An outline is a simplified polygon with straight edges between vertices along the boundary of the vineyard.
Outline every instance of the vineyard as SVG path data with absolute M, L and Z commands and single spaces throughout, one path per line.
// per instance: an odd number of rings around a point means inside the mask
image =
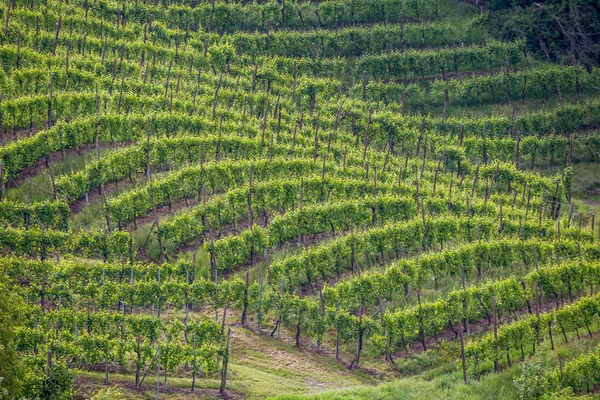
M 560 47 L 524 32 L 509 39 L 496 35 L 494 1 L 430 0 L 2 0 L 0 10 L 0 399 L 297 398 L 352 399 L 538 399 L 597 398 L 600 391 L 600 73 L 573 42 L 568 56 L 559 56 Z

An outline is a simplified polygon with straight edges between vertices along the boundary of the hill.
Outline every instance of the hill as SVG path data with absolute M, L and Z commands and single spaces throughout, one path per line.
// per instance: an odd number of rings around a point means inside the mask
M 0 280 L 0 397 L 54 399 L 235 398 L 514 399 L 595 397 L 599 383 L 600 237 L 600 111 L 598 53 L 600 10 L 595 1 L 578 1 L 340 0 L 301 1 L 189 0 L 9 0 L 0 6 Z

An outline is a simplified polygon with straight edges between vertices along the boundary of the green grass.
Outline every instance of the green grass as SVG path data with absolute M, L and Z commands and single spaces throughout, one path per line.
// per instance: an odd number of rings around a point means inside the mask
M 579 224 L 579 213 L 581 213 L 583 227 L 589 229 L 590 227 L 592 214 L 596 214 L 596 232 L 600 226 L 600 163 L 578 163 L 573 165 L 573 170 L 572 193 L 574 205 L 573 218 L 572 224 Z M 556 175 L 562 171 L 563 167 L 549 167 L 545 166 L 535 168 L 535 170 L 543 175 Z M 562 215 L 567 215 L 570 211 L 569 206 L 563 198 L 564 203 L 561 212 Z
M 135 378 L 131 373 L 127 374 L 119 374 L 113 373 L 109 374 L 109 386 L 116 386 L 120 388 L 120 392 L 123 400 L 131 400 L 154 399 L 156 395 L 156 372 L 149 373 L 144 381 L 140 390 L 135 389 Z M 104 372 L 79 371 L 76 380 L 77 394 L 73 399 L 88 399 L 93 394 L 106 387 L 103 385 L 104 377 Z M 165 399 L 174 400 L 190 398 L 191 386 L 191 379 L 186 378 L 172 377 L 169 376 L 167 389 L 162 388 L 163 378 L 161 377 L 161 393 L 160 398 Z M 197 381 L 197 390 L 198 394 L 197 398 L 208 399 L 214 399 L 218 398 L 215 392 L 218 391 L 220 383 L 217 379 L 209 379 L 200 377 Z
M 370 377 L 348 370 L 331 358 L 302 348 L 298 349 L 283 341 L 263 335 L 256 335 L 244 329 L 236 328 L 232 337 L 232 361 L 233 389 L 242 392 L 249 398 L 255 398 L 259 399 L 284 393 L 295 394 L 305 394 L 337 388 L 354 386 L 375 381 Z
M 465 1 L 459 0 L 446 0 L 439 2 L 439 14 L 442 20 L 447 21 L 452 21 L 458 24 L 462 24 L 474 16 L 479 13 L 478 8 L 472 5 Z
M 6 199 L 19 202 L 36 202 L 46 200 L 51 200 L 53 196 L 50 171 L 47 167 L 34 176 L 26 179 L 17 187 L 9 189 L 6 194 Z M 84 168 L 86 162 L 91 160 L 92 154 L 88 152 L 81 155 L 74 155 L 66 157 L 65 160 L 53 163 L 52 168 L 55 178 L 65 174 L 78 171 Z
M 465 106 L 453 102 L 451 96 L 449 106 L 447 112 L 449 116 L 469 116 L 476 117 L 494 115 L 511 117 L 514 108 L 516 117 L 528 113 L 532 113 L 544 111 L 552 111 L 560 108 L 560 102 L 557 93 L 549 93 L 548 99 L 540 98 L 527 98 L 523 104 L 518 94 L 513 94 L 512 102 L 508 104 L 505 94 L 498 94 L 498 101 L 495 103 L 489 103 L 478 105 L 473 105 Z M 571 103 L 583 102 L 597 98 L 597 96 L 592 94 L 583 94 L 580 101 L 576 96 L 568 95 L 563 95 L 563 104 Z M 442 115 L 443 106 L 422 110 L 435 115 Z M 544 63 L 535 62 L 536 65 L 544 65 Z
M 464 384 L 457 355 L 458 351 L 456 343 L 450 344 L 449 348 L 437 348 L 431 351 L 409 357 L 414 363 L 438 356 L 453 348 L 449 353 L 453 353 L 452 360 L 436 360 L 436 366 L 417 376 L 407 377 L 374 386 L 366 385 L 346 389 L 329 391 L 307 395 L 278 395 L 273 398 L 282 400 L 303 399 L 336 400 L 340 399 L 363 400 L 386 400 L 399 399 L 406 400 L 419 399 L 428 400 L 449 399 L 472 400 L 479 399 L 494 400 L 517 399 L 519 394 L 516 386 L 513 381 L 521 375 L 523 366 L 538 363 L 545 368 L 557 368 L 560 355 L 566 362 L 595 348 L 600 342 L 600 336 L 597 334 L 591 339 L 582 333 L 582 338 L 575 341 L 571 333 L 569 343 L 564 343 L 561 339 L 555 338 L 555 350 L 551 350 L 548 339 L 542 342 L 535 356 L 526 358 L 526 362 L 518 361 L 518 356 L 513 353 L 513 365 L 509 367 L 501 364 L 501 372 L 496 374 L 491 373 L 492 367 L 491 363 L 486 363 L 482 366 L 487 373 L 477 378 L 473 377 L 473 372 L 470 368 L 468 372 L 469 379 L 468 384 Z M 408 361 L 396 360 L 399 368 Z M 591 398 L 600 398 L 600 394 L 596 393 Z M 555 399 L 572 397 L 559 396 Z
M 233 327 L 232 331 L 230 377 L 227 389 L 237 393 L 243 393 L 247 399 L 261 399 L 282 394 L 303 394 L 376 382 L 373 378 L 354 371 L 349 371 L 329 357 L 303 349 L 298 349 L 283 341 L 264 335 L 257 335 L 245 329 Z M 110 385 L 121 386 L 124 399 L 133 400 L 155 398 L 156 371 L 152 371 L 145 380 L 141 391 L 133 389 L 135 379 L 132 370 L 125 374 L 109 374 Z M 85 398 L 103 387 L 104 372 L 79 371 L 77 385 L 78 398 Z M 168 379 L 170 391 L 162 391 L 160 398 L 172 400 L 190 398 L 191 379 L 189 375 L 181 373 Z M 200 376 L 197 382 L 200 394 L 205 389 L 210 389 L 210 393 L 200 398 L 215 398 L 215 392 L 219 387 L 220 382 L 216 376 L 207 377 Z M 229 323 L 239 320 L 239 313 L 235 311 L 227 314 Z
M 364 386 L 312 395 L 305 396 L 289 395 L 276 396 L 275 399 L 316 399 L 331 400 L 344 399 L 357 400 L 361 399 L 378 400 L 413 400 L 466 399 L 514 399 L 518 395 L 512 387 L 512 380 L 519 372 L 518 367 L 513 367 L 509 371 L 499 375 L 488 375 L 478 382 L 473 382 L 469 385 L 462 384 L 462 378 L 459 373 L 443 375 L 432 380 L 427 380 L 420 377 L 401 379 L 376 386 Z
M 431 351 L 409 354 L 408 358 L 396 358 L 394 367 L 383 360 L 378 351 L 367 338 L 361 357 L 361 369 L 349 370 L 332 358 L 333 338 L 329 333 L 324 339 L 324 352 L 318 353 L 312 349 L 292 347 L 294 329 L 282 328 L 282 340 L 260 335 L 239 327 L 239 309 L 228 311 L 228 325 L 233 329 L 229 389 L 235 398 L 263 399 L 268 397 L 280 399 L 433 399 L 479 399 L 494 400 L 519 398 L 513 380 L 521 375 L 523 363 L 519 362 L 497 374 L 484 374 L 480 379 L 472 378 L 468 385 L 464 385 L 458 362 L 459 346 L 456 340 L 438 343 Z M 581 163 L 574 165 L 573 188 L 576 215 L 582 213 L 584 226 L 588 228 L 591 214 L 600 215 L 600 164 Z M 555 339 L 557 350 L 551 351 L 546 340 L 530 362 L 540 362 L 549 368 L 556 367 L 558 355 L 569 358 L 590 350 L 600 342 L 600 333 L 591 339 L 585 338 L 564 343 L 560 338 Z M 16 201 L 39 201 L 53 198 L 49 170 L 44 168 L 38 175 L 24 180 L 20 187 L 8 190 L 7 198 Z M 134 376 L 131 370 L 124 374 L 110 374 L 111 385 L 122 386 L 123 399 L 155 399 L 156 374 L 151 371 L 141 391 L 132 389 Z M 103 200 L 97 198 L 69 220 L 72 230 L 101 229 L 105 223 Z M 467 107 L 454 103 L 450 97 L 449 116 L 464 115 L 511 115 L 513 107 L 499 96 L 498 103 Z M 479 12 L 478 8 L 463 0 L 445 0 L 440 2 L 440 15 L 443 20 L 455 22 L 459 26 Z M 156 236 L 150 233 L 152 223 L 144 223 L 133 233 L 134 247 L 138 250 L 147 239 L 143 253 L 151 260 L 159 260 L 159 250 Z M 460 277 L 443 277 L 436 291 L 433 281 L 425 282 L 421 292 L 421 301 L 433 301 L 460 287 Z M 76 399 L 85 399 L 102 388 L 103 372 L 79 371 Z M 161 393 L 160 398 L 174 400 L 190 398 L 191 380 L 188 373 L 180 372 L 169 380 L 170 391 Z M 94 150 L 81 155 L 71 154 L 65 160 L 53 163 L 54 177 L 81 170 L 95 155 Z M 529 99 L 523 104 L 519 101 L 513 102 L 518 115 L 528 112 L 554 109 L 560 106 L 555 92 L 547 99 Z M 199 398 L 214 399 L 220 383 L 215 374 L 198 380 Z M 210 259 L 207 252 L 200 248 L 195 251 L 195 276 L 210 277 Z M 510 268 L 485 270 L 483 281 L 523 275 L 522 266 L 516 265 Z M 297 245 L 287 244 L 276 249 L 270 256 L 271 262 L 300 251 Z M 539 160 L 535 166 L 535 172 L 556 176 L 562 167 L 548 167 L 548 160 Z M 414 287 L 410 296 L 394 295 L 393 308 L 415 305 Z M 351 360 L 355 350 L 355 340 L 341 344 L 342 358 L 346 361 Z M 111 197 L 132 189 L 144 181 L 142 176 L 125 187 L 120 181 L 118 190 L 111 191 Z M 250 281 L 257 281 L 267 268 L 262 261 L 250 270 Z M 194 250 L 179 253 L 177 259 L 191 261 Z M 423 109 L 433 115 L 441 115 L 442 106 Z M 344 80 L 358 82 L 360 77 L 348 74 Z M 245 270 L 231 274 L 230 278 L 243 278 Z M 256 315 L 250 314 L 250 326 L 256 327 Z M 315 339 L 306 336 L 303 331 L 302 341 L 314 343 Z M 480 367 L 489 373 L 491 365 L 487 363 Z M 522 159 L 522 169 L 529 168 L 529 162 Z M 265 322 L 265 329 L 274 325 L 272 319 Z M 469 284 L 475 284 L 476 276 L 469 276 Z M 565 205 L 561 210 L 562 216 L 569 211 Z M 157 180 L 168 172 L 154 174 Z M 573 96 L 565 97 L 565 102 L 574 101 Z M 372 270 L 381 270 L 386 266 L 376 266 Z M 545 62 L 535 61 L 531 65 L 541 65 Z M 357 59 L 347 58 L 348 63 L 354 63 Z M 208 315 L 215 310 L 203 310 Z M 600 226 L 600 216 L 595 223 Z
M 34 202 L 46 200 L 51 200 L 53 196 L 50 169 L 43 165 L 42 169 L 34 176 L 29 177 L 20 182 L 19 186 L 11 188 L 6 192 L 6 199 L 21 202 Z M 95 149 L 84 151 L 80 154 L 74 153 L 65 155 L 64 160 L 56 161 L 52 163 L 52 170 L 55 180 L 64 175 L 69 174 L 83 170 L 87 164 L 96 158 L 96 154 Z M 105 148 L 100 150 L 100 154 L 104 155 L 114 150 L 110 148 Z
M 398 399 L 456 399 L 473 400 L 478 399 L 501 400 L 518 398 L 518 391 L 513 381 L 521 376 L 523 365 L 539 363 L 545 368 L 557 368 L 559 355 L 566 361 L 591 350 L 600 343 L 600 334 L 595 334 L 591 339 L 580 330 L 581 338 L 576 340 L 573 331 L 569 335 L 569 343 L 565 343 L 559 335 L 555 335 L 555 350 L 551 350 L 547 338 L 541 344 L 536 355 L 521 362 L 517 352 L 512 353 L 513 367 L 508 367 L 501 359 L 501 373 L 491 374 L 492 365 L 488 362 L 481 365 L 478 370 L 486 373 L 478 377 L 469 369 L 469 385 L 464 385 L 458 361 L 459 347 L 457 342 L 442 343 L 430 351 L 418 354 L 411 354 L 407 359 L 397 358 L 394 370 L 379 356 L 365 350 L 362 366 L 373 370 L 378 376 L 372 376 L 358 370 L 350 371 L 327 355 L 302 348 L 297 350 L 288 343 L 292 332 L 282 331 L 283 340 L 278 340 L 265 335 L 259 335 L 235 325 L 239 320 L 239 310 L 228 312 L 228 326 L 232 326 L 232 342 L 229 390 L 234 398 L 241 395 L 251 399 L 361 399 L 377 400 Z M 142 392 L 131 389 L 134 378 L 130 371 L 128 375 L 110 374 L 111 384 L 123 386 L 123 399 L 149 399 L 155 396 L 155 374 L 150 375 Z M 191 381 L 188 375 L 180 373 L 177 377 L 169 377 L 170 392 L 161 392 L 161 398 L 173 400 L 188 398 Z M 78 381 L 80 394 L 92 393 L 102 387 L 103 374 L 99 372 L 80 372 Z M 197 387 L 205 389 L 200 398 L 212 399 L 219 380 L 214 376 L 199 379 Z M 344 358 L 349 359 L 352 343 L 343 348 Z M 600 328 L 596 322 L 591 331 L 596 331 Z M 591 398 L 600 398 L 599 394 L 593 394 Z M 554 399 L 568 397 L 559 396 Z

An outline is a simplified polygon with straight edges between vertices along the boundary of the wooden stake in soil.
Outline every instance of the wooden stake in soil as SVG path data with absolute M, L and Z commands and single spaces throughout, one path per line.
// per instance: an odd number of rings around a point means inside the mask
M 53 353 L 51 349 L 49 349 L 47 353 L 47 359 L 46 376 L 48 379 L 51 375 L 52 369 L 52 359 Z
M 166 257 L 164 252 L 164 248 L 161 235 L 159 234 L 160 230 L 159 225 L 159 221 L 158 214 L 156 209 L 156 205 L 153 204 L 153 211 L 156 229 L 157 231 L 157 238 L 159 246 L 160 256 L 159 261 L 160 259 L 160 263 L 164 262 L 164 261 Z
M 369 142 L 369 131 L 371 120 L 373 110 L 370 107 L 367 122 L 365 129 L 364 141 L 363 146 L 364 144 L 363 158 L 364 162 L 366 158 L 366 154 Z
M 157 349 L 157 376 L 156 395 L 156 399 L 158 400 L 160 396 L 160 367 L 161 369 L 160 362 L 160 344 L 159 342 Z
M 231 328 L 228 328 L 226 347 L 226 354 L 223 360 L 223 365 L 221 375 L 221 379 L 220 392 L 222 395 L 225 394 L 227 379 L 227 373 L 228 365 L 230 354 L 230 342 Z
M 57 192 L 55 182 L 55 178 L 53 173 L 52 162 L 51 162 L 49 157 L 47 157 L 47 160 L 48 168 L 51 180 L 52 192 L 54 200 L 57 200 Z
M 404 116 L 405 114 L 405 102 L 406 92 L 404 91 L 402 91 L 401 104 L 401 115 Z
M 248 297 L 249 285 L 249 272 L 250 271 L 246 270 L 245 279 L 245 286 L 243 304 L 243 308 L 241 320 L 242 326 L 247 329 L 247 310 L 249 303 Z M 253 259 L 253 254 L 252 257 Z
M 282 277 L 279 301 L 278 319 L 276 328 L 277 330 L 277 339 L 281 338 L 280 337 L 281 326 L 282 320 L 282 308 L 283 304 L 282 303 L 284 287 L 284 280 Z M 271 336 L 273 335 L 272 333 Z
M 520 137 L 520 133 L 517 133 L 516 145 L 515 154 L 515 168 L 518 169 L 519 160 L 520 142 L 521 138 Z
M 495 355 L 494 360 L 494 372 L 498 373 L 498 356 L 497 358 L 498 350 L 498 328 L 497 313 L 497 309 L 496 296 L 493 296 L 492 299 L 493 322 L 494 342 Z
M 313 161 L 317 161 L 316 160 L 318 156 L 319 136 L 318 137 L 319 127 L 320 120 L 317 118 L 315 132 L 314 142 Z
M 473 198 L 477 183 L 479 176 L 479 170 L 480 166 L 478 164 L 477 166 L 473 183 L 471 194 L 471 198 Z
M 58 42 L 59 35 L 62 21 L 62 15 L 59 14 L 55 36 L 54 43 L 53 42 L 52 56 L 55 56 L 56 49 Z
M 458 324 L 458 328 L 459 336 L 461 347 L 461 356 L 462 370 L 464 383 L 466 384 L 468 383 L 466 370 L 465 351 L 464 347 L 463 328 L 462 323 L 459 319 Z
M 117 111 L 119 114 L 121 108 L 122 100 L 124 85 L 125 72 L 123 69 L 122 74 L 121 81 L 119 98 L 118 103 Z
M 252 163 L 249 168 L 249 180 L 248 201 L 248 228 L 252 228 L 253 223 L 252 204 L 252 194 L 253 172 L 253 168 Z
M 224 76 L 221 74 L 217 83 L 217 86 L 215 92 L 213 104 L 212 115 L 212 119 L 214 122 L 216 111 L 217 101 L 218 95 L 222 80 L 222 76 Z M 213 4 L 214 4 L 214 0 L 213 0 Z
M 292 88 L 291 99 L 292 103 L 294 102 L 295 98 L 295 93 L 297 78 L 297 68 L 296 61 L 294 61 L 293 70 L 293 81 Z
M 467 290 L 466 289 L 466 285 L 465 278 L 466 276 L 465 271 L 465 267 L 464 262 L 461 267 L 461 282 L 463 291 Z M 470 335 L 469 319 L 465 317 L 465 329 L 468 335 L 469 333 Z M 466 297 L 464 300 L 463 298 L 463 306 L 465 310 L 466 314 L 468 310 L 468 305 Z
M 499 207 L 499 217 L 500 221 L 499 226 L 499 233 L 502 233 L 503 229 L 503 200 L 504 199 L 500 198 Z
M 150 153 L 150 142 L 151 128 L 151 124 L 150 117 L 148 117 L 147 124 L 147 139 L 146 160 L 146 175 L 147 179 L 151 180 L 151 174 Z
M 0 201 L 3 200 L 5 188 L 4 183 L 4 166 L 2 162 L 0 162 Z
M 10 15 L 12 1 L 9 0 L 7 6 L 6 14 L 5 25 L 4 35 L 7 36 L 8 36 L 8 31 Z M 60 19 L 60 16 L 59 17 Z
M 264 279 L 262 271 L 259 277 L 259 289 L 257 319 L 257 331 L 260 335 L 262 324 L 262 320 L 263 316 L 262 311 L 263 289 L 263 283 Z M 269 268 L 267 248 L 264 248 L 264 257 L 266 269 L 268 275 Z
M 52 127 L 52 112 L 53 92 L 53 84 L 54 74 L 51 73 L 50 76 L 49 92 L 48 113 L 48 119 L 47 117 L 48 123 L 48 129 Z
M 192 378 L 192 387 L 191 391 L 195 393 L 196 381 L 196 365 L 197 361 L 196 350 L 196 334 L 194 331 L 193 336 L 193 357 Z
M 66 74 L 70 73 L 69 72 L 69 63 L 70 45 L 70 40 L 68 40 L 67 43 L 66 55 L 65 70 Z

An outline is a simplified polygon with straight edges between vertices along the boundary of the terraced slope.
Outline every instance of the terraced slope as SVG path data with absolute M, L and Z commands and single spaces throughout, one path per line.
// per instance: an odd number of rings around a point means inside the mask
M 456 387 L 456 398 L 479 398 L 491 386 L 494 398 L 512 398 L 529 386 L 525 376 L 512 383 L 525 358 L 555 357 L 559 341 L 564 341 L 561 357 L 570 358 L 559 373 L 550 362 L 539 368 L 548 392 L 592 390 L 598 382 L 596 353 L 578 356 L 593 345 L 599 326 L 600 234 L 595 219 L 600 151 L 600 70 L 579 65 L 557 65 L 530 56 L 526 36 L 509 42 L 491 38 L 486 10 L 449 0 L 195 1 L 172 2 L 93 0 L 14 1 L 0 5 L 0 195 L 1 299 L 7 314 L 18 312 L 17 318 L 7 318 L 7 369 L 0 363 L 0 388 L 6 386 L 8 397 L 41 398 L 88 397 L 105 385 L 117 384 L 122 389 L 103 389 L 106 396 L 182 398 L 192 392 L 205 397 L 261 398 L 277 395 L 314 395 L 332 389 L 352 388 L 352 395 L 417 398 L 452 396 L 440 388 Z M 354 390 L 355 385 L 388 382 L 383 386 Z M 326 392 L 323 397 L 349 397 L 351 392 Z

